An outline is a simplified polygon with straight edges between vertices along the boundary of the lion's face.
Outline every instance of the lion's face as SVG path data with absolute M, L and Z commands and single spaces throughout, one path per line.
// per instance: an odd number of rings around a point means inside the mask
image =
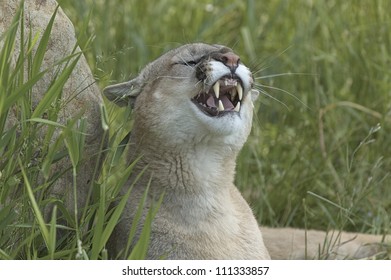
M 123 104 L 134 103 L 135 129 L 143 130 L 151 137 L 155 137 L 164 142 L 174 144 L 191 142 L 196 143 L 204 141 L 212 142 L 216 141 L 221 144 L 231 145 L 240 149 L 246 139 L 251 127 L 252 115 L 252 101 L 257 94 L 252 88 L 253 79 L 251 73 L 247 67 L 242 64 L 238 56 L 229 48 L 217 45 L 197 44 L 189 44 L 170 51 L 160 57 L 145 67 L 141 72 L 139 76 L 129 82 L 108 87 L 104 91 L 110 100 L 120 99 Z

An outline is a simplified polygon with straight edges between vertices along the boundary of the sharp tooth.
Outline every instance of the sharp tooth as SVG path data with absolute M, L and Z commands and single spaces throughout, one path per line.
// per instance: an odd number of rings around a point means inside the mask
M 219 98 L 220 89 L 220 85 L 219 82 L 216 82 L 213 87 L 213 89 L 215 93 L 216 98 Z
M 239 101 L 234 109 L 234 111 L 239 112 L 240 110 L 241 104 Z
M 218 110 L 220 111 L 224 111 L 225 109 L 221 100 L 219 100 L 218 103 Z
M 237 93 L 237 90 L 234 88 L 232 88 L 230 92 L 231 97 L 231 101 L 233 101 Z
M 236 85 L 237 92 L 239 96 L 239 100 L 242 100 L 243 96 L 243 89 L 240 84 L 239 82 L 237 86 Z

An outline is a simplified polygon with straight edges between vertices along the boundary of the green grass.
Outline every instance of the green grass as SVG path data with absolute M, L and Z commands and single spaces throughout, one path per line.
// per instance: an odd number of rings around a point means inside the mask
M 332 228 L 378 234 L 391 233 L 391 69 L 391 28 L 391 1 L 293 1 L 283 0 L 261 1 L 250 0 L 214 1 L 193 0 L 187 1 L 165 0 L 157 1 L 115 0 L 111 1 L 73 0 L 60 0 L 60 4 L 75 25 L 81 47 L 85 46 L 93 35 L 94 39 L 83 51 L 101 87 L 134 76 L 144 65 L 172 47 L 195 41 L 224 44 L 233 48 L 254 72 L 258 88 L 264 93 L 257 104 L 253 130 L 238 160 L 236 183 L 250 203 L 260 223 L 271 226 L 287 226 L 328 230 Z M 55 202 L 44 200 L 40 193 L 55 180 L 45 173 L 61 150 L 72 156 L 75 167 L 83 140 L 70 122 L 66 127 L 57 126 L 56 110 L 51 111 L 50 123 L 36 117 L 54 100 L 46 100 L 35 114 L 30 111 L 28 93 L 43 73 L 38 71 L 43 50 L 34 56 L 27 45 L 17 65 L 12 68 L 7 58 L 10 54 L 15 30 L 21 26 L 16 25 L 2 36 L 0 105 L 0 258 L 85 258 L 94 259 L 107 257 L 104 245 L 120 210 L 115 214 L 107 209 L 110 196 L 117 193 L 125 179 L 118 180 L 121 173 L 130 173 L 117 156 L 124 151 L 118 145 L 124 132 L 112 135 L 108 157 L 100 173 L 102 179 L 96 182 L 98 194 L 94 194 L 83 218 L 78 222 L 73 213 L 66 214 L 59 201 L 57 211 L 48 225 L 40 219 L 41 206 Z M 59 140 L 57 146 L 47 141 L 39 142 L 36 136 L 40 129 L 52 129 L 62 129 L 69 138 Z M 6 113 L 13 104 L 20 107 L 20 119 L 16 126 L 9 128 L 4 127 Z M 69 226 L 63 239 L 55 241 L 56 214 L 66 218 Z M 42 169 L 30 164 L 37 161 L 33 152 L 42 145 L 47 150 L 37 163 Z M 30 45 L 42 43 L 33 34 L 24 34 Z M 64 69 L 54 91 L 57 95 L 66 76 Z M 76 54 L 62 61 L 71 71 Z M 138 245 L 141 251 L 126 254 L 133 257 L 142 257 L 145 243 Z M 110 126 L 115 130 L 118 123 L 112 124 L 112 112 L 107 108 Z M 92 231 L 86 230 L 95 217 L 100 217 Z M 24 63 L 29 63 L 28 78 L 23 71 Z M 35 183 L 39 175 L 44 175 L 45 183 Z M 4 91 L 14 93 L 5 99 Z

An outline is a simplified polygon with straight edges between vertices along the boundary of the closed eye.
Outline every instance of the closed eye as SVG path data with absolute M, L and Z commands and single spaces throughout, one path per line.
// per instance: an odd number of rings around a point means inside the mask
M 186 61 L 185 64 L 189 66 L 194 66 L 198 64 L 198 61 L 192 60 L 190 61 Z
M 182 61 L 175 63 L 178 64 L 186 66 L 192 67 L 196 66 L 199 62 L 200 61 L 193 60 L 190 60 L 186 61 Z

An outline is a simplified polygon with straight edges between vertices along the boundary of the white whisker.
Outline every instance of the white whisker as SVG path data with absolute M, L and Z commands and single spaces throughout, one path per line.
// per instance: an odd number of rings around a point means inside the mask
M 259 88 L 260 90 L 264 90 L 261 88 L 266 88 L 279 91 L 284 93 L 288 95 L 293 98 L 306 107 L 306 108 L 311 110 L 312 109 L 308 106 L 306 104 L 293 94 L 287 91 L 276 87 L 263 85 L 261 84 L 255 84 L 255 86 Z
M 256 80 L 272 78 L 284 76 L 302 75 L 306 75 L 310 76 L 315 75 L 317 74 L 305 73 L 298 73 L 286 72 L 288 73 L 272 74 L 263 76 L 254 78 Z
M 188 60 L 187 60 L 181 56 L 180 57 L 180 58 L 184 64 L 188 66 L 188 67 L 195 68 L 194 66 L 188 64 Z M 191 55 L 192 59 L 194 59 L 194 57 L 195 56 Z
M 253 76 L 257 76 L 257 74 L 266 70 L 272 66 L 267 66 L 269 67 L 265 67 L 258 69 L 260 70 L 252 71 Z
M 269 98 L 270 98 L 275 101 L 279 103 L 284 106 L 284 107 L 290 111 L 290 108 L 283 102 L 274 97 L 268 93 L 264 90 L 262 89 L 258 89 L 260 90 L 260 94 L 261 93 Z
M 203 82 L 201 81 L 203 80 L 201 80 L 197 81 L 197 83 L 193 86 L 195 87 L 199 86 L 197 85 Z

